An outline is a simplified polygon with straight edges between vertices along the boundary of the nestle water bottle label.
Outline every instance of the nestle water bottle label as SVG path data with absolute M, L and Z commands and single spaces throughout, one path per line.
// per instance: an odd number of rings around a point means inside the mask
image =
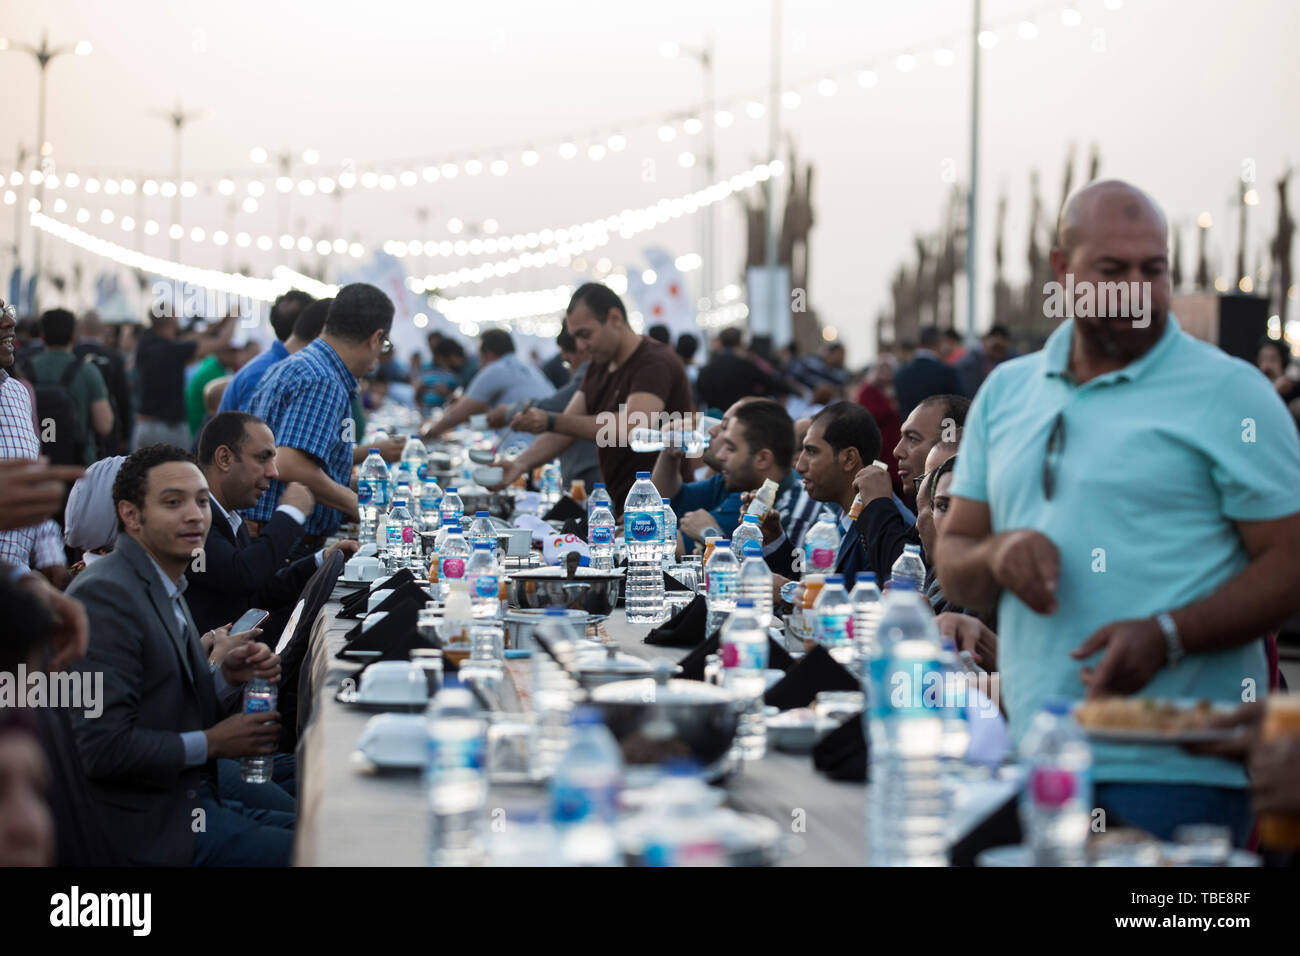
M 494 575 L 482 574 L 475 577 L 473 589 L 475 595 L 481 597 L 495 597 L 499 595 L 499 585 L 498 578 Z
M 815 626 L 816 641 L 826 647 L 835 647 L 848 643 L 851 639 L 849 620 L 848 615 L 832 614 L 822 614 L 817 616 Z
M 389 544 L 399 544 L 403 542 L 403 529 L 389 523 L 386 529 L 386 538 Z
M 1028 782 L 1030 795 L 1034 803 L 1041 807 L 1054 809 L 1064 806 L 1077 796 L 1081 790 L 1078 774 L 1070 770 L 1053 767 L 1036 767 L 1031 771 Z
M 650 542 L 659 540 L 661 536 L 658 522 L 652 513 L 637 512 L 625 514 L 625 538 L 639 542 Z
M 426 463 L 422 463 L 418 466 L 417 473 L 418 479 L 422 482 L 426 480 L 428 468 Z
M 721 650 L 721 661 L 724 668 L 738 668 L 755 671 L 766 669 L 767 659 L 767 647 L 765 642 L 743 643 L 722 643 Z
M 590 529 L 590 544 L 597 545 L 603 545 L 612 544 L 614 539 L 614 533 L 612 528 L 607 526 L 595 526 Z
M 268 713 L 273 711 L 275 704 L 275 697 L 271 695 L 251 694 L 246 696 L 244 710 L 246 714 Z
M 709 575 L 708 586 L 708 595 L 710 599 L 726 601 L 737 599 L 738 577 L 733 572 L 715 571 Z
M 744 557 L 763 557 L 763 551 L 762 544 L 756 540 L 750 540 L 745 542 L 742 548 L 742 553 Z
M 367 479 L 358 479 L 357 497 L 359 505 L 366 505 L 370 503 L 374 497 L 374 488 L 372 482 Z
M 435 774 L 440 771 L 471 770 L 482 770 L 485 765 L 484 743 L 481 739 L 474 737 L 448 740 L 430 736 L 427 749 L 429 769 Z
M 442 578 L 460 579 L 464 576 L 465 566 L 465 561 L 461 558 L 441 558 L 439 573 Z
M 553 822 L 560 825 L 580 823 L 591 819 L 611 822 L 616 818 L 618 801 L 618 786 L 614 783 L 592 787 L 583 787 L 565 782 L 552 785 L 551 800 Z
M 827 548 L 816 548 L 807 545 L 805 549 L 807 570 L 823 570 L 833 568 L 835 563 L 835 552 Z

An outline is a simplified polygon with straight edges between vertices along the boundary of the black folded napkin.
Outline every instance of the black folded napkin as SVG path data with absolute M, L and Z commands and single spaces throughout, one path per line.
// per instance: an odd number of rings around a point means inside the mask
M 644 643 L 653 645 L 686 648 L 692 648 L 704 641 L 706 636 L 705 629 L 707 622 L 707 602 L 703 595 L 696 597 L 669 620 L 655 628 L 644 638 Z
M 561 530 L 565 534 L 572 534 L 584 541 L 588 541 L 588 531 L 587 516 L 585 512 L 580 516 L 569 518 L 565 520 Z
M 812 751 L 814 767 L 832 779 L 866 783 L 868 747 L 864 734 L 861 713 L 846 718 L 840 726 L 830 731 L 817 742 Z
M 678 675 L 682 679 L 704 680 L 704 669 L 707 657 L 718 652 L 720 647 L 720 631 L 715 631 L 707 640 L 678 662 L 682 670 Z M 768 668 L 786 671 L 793 665 L 793 658 L 769 636 L 768 641 Z
M 376 607 L 374 613 L 387 612 L 386 616 L 367 631 L 362 632 L 362 622 L 355 625 L 345 636 L 345 646 L 338 656 L 343 656 L 345 652 L 360 650 L 382 650 L 386 652 L 390 644 L 402 638 L 408 633 L 415 634 L 419 611 L 427 603 L 428 597 L 419 585 L 411 580 L 395 591 Z M 409 645 L 413 647 L 428 646 L 426 641 Z
M 541 517 L 546 521 L 566 522 L 572 519 L 582 519 L 585 523 L 586 517 L 586 510 L 585 506 L 574 501 L 566 495 L 561 497 L 557 503 Z
M 335 617 L 354 619 L 365 615 L 369 597 L 375 588 L 358 589 L 355 593 L 348 595 L 341 600 L 341 610 Z M 417 578 L 409 568 L 402 568 L 385 581 L 381 589 L 391 589 L 395 591 L 407 584 L 415 582 Z
M 783 679 L 766 692 L 765 702 L 782 710 L 808 706 L 817 694 L 823 691 L 856 691 L 861 689 L 858 679 L 831 657 L 824 647 L 816 646 L 800 661 L 791 668 Z
M 685 591 L 689 589 L 669 573 L 665 571 L 663 574 L 665 591 Z

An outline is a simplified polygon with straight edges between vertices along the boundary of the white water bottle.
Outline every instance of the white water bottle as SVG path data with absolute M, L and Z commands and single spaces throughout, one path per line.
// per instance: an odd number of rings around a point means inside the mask
M 707 632 L 711 634 L 716 628 L 721 627 L 731 613 L 735 610 L 738 593 L 740 565 L 733 551 L 729 540 L 720 539 L 715 542 L 713 551 L 705 568 L 707 584 Z
M 635 624 L 658 623 L 664 616 L 664 587 L 662 567 L 662 498 L 650 479 L 650 472 L 637 472 L 637 479 L 630 490 L 624 504 L 624 539 L 628 560 L 625 603 L 628 622 Z
M 921 558 L 919 545 L 906 544 L 903 552 L 895 562 L 891 569 L 891 588 L 905 581 L 910 583 L 917 592 L 923 592 L 926 574 L 926 570 Z
M 592 509 L 588 522 L 588 545 L 593 569 L 612 570 L 614 566 L 614 552 L 615 524 L 612 511 L 602 504 Z
M 803 545 L 803 573 L 829 574 L 833 573 L 840 544 L 841 536 L 837 526 L 823 516 L 805 533 Z
M 474 544 L 472 554 L 466 566 L 465 576 L 468 581 L 473 617 L 477 619 L 494 619 L 499 615 L 500 607 L 499 593 L 500 585 L 500 571 L 492 545 L 479 541 Z
M 671 507 L 670 499 L 662 498 L 664 524 L 663 541 L 663 565 L 666 569 L 676 563 L 677 539 L 678 522 L 675 513 Z
M 359 470 L 357 495 L 360 514 L 360 540 L 362 544 L 370 543 L 379 544 L 377 535 L 380 515 L 386 514 L 390 499 L 390 472 L 378 448 L 370 448 L 366 458 Z

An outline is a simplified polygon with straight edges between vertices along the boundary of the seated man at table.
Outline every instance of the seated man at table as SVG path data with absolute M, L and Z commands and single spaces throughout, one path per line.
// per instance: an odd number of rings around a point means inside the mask
M 715 473 L 706 478 L 684 483 L 682 479 L 684 454 L 680 448 L 666 448 L 657 455 L 652 473 L 652 480 L 662 496 L 668 498 L 678 521 L 679 533 L 688 550 L 704 544 L 705 532 L 716 533 L 728 538 L 741 521 L 740 490 L 728 487 L 720 457 L 724 433 L 736 410 L 748 403 L 759 401 L 757 396 L 741 398 L 727 409 L 721 422 L 711 428 L 708 436 L 710 440 L 700 460 Z
M 255 539 L 251 537 L 238 510 L 252 508 L 277 476 L 275 439 L 268 425 L 249 413 L 231 411 L 218 414 L 205 427 L 199 438 L 199 464 L 208 485 L 212 521 L 200 557 L 190 562 L 186 572 L 189 582 L 186 597 L 197 627 L 202 633 L 232 623 L 251 607 L 288 616 L 305 585 L 327 552 L 319 551 L 289 563 L 288 556 L 303 535 L 306 518 L 316 501 L 304 484 L 289 482 L 273 515 Z M 330 546 L 349 557 L 359 549 L 355 540 L 346 540 Z M 276 635 L 266 630 L 265 637 L 274 642 Z
M 851 589 L 859 572 L 873 570 L 869 557 L 869 551 L 849 513 L 856 493 L 854 480 L 861 470 L 877 459 L 881 450 L 881 435 L 873 417 L 865 408 L 852 402 L 835 402 L 813 416 L 794 466 L 808 495 L 816 501 L 826 502 L 837 513 L 841 539 L 833 573 L 843 575 L 846 589 Z M 777 587 L 802 572 L 802 555 L 795 552 L 795 544 L 783 528 L 779 514 L 773 508 L 762 523 L 765 555 L 775 577 Z M 893 504 L 906 523 L 913 524 L 916 517 L 895 497 Z
M 210 517 L 206 480 L 187 452 L 173 445 L 152 445 L 129 456 L 115 479 L 113 496 L 121 531 L 114 550 L 77 576 L 67 593 L 83 603 L 91 626 L 87 653 L 74 667 L 84 675 L 102 677 L 101 712 L 93 717 L 74 708 L 70 716 L 91 792 L 117 850 L 134 865 L 288 865 L 293 839 L 293 815 L 263 810 L 258 820 L 240 808 L 217 800 L 215 759 L 272 754 L 279 734 L 278 713 L 242 714 L 238 709 L 241 686 L 254 676 L 278 681 L 280 660 L 263 644 L 245 643 L 229 651 L 219 668 L 211 668 L 184 598 L 185 570 L 207 533 Z

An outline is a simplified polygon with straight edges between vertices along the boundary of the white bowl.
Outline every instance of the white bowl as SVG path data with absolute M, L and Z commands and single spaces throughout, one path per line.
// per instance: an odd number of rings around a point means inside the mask
M 358 698 L 361 703 L 404 705 L 426 703 L 428 698 L 428 688 L 423 669 L 409 661 L 398 660 L 394 661 L 376 661 L 362 672 Z
M 367 613 L 372 611 L 389 596 L 393 593 L 393 589 L 380 589 L 369 594 L 367 602 Z
M 375 557 L 355 556 L 344 565 L 342 577 L 346 581 L 365 582 L 372 581 L 378 577 L 383 570 Z
M 358 741 L 358 749 L 373 763 L 382 767 L 400 767 L 419 768 L 425 766 L 426 754 L 426 718 L 421 714 L 379 714 L 369 719 Z

